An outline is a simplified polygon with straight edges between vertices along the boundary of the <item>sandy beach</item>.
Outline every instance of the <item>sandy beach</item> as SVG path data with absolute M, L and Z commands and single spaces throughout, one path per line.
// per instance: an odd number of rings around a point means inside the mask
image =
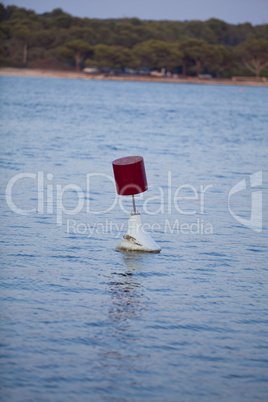
M 268 86 L 268 78 L 262 78 L 258 80 L 253 77 L 234 77 L 231 79 L 217 79 L 219 78 L 201 79 L 196 77 L 178 78 L 155 77 L 147 76 L 121 76 L 98 74 L 87 74 L 83 72 L 37 69 L 4 67 L 6 68 L 0 68 L 0 75 L 13 76 L 38 77 L 63 78 L 74 79 L 106 80 L 121 81 L 153 82 L 183 83 L 192 84 L 224 85 L 253 86 Z

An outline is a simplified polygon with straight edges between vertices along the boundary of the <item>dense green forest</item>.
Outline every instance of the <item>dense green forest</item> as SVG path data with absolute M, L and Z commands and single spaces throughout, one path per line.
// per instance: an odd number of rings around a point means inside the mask
M 73 17 L 59 8 L 41 15 L 37 14 L 33 11 L 13 6 L 5 6 L 0 2 L 0 66 L 25 67 L 59 69 L 81 69 L 94 66 L 105 71 L 113 70 L 130 72 L 137 71 L 141 73 L 146 71 L 164 69 L 169 72 L 184 75 L 210 74 L 217 77 L 228 77 L 241 75 L 250 76 L 268 76 L 268 24 L 253 26 L 249 23 L 234 25 L 213 18 L 204 22 L 196 20 L 188 21 L 165 21 L 141 20 L 137 18 L 111 19 L 97 19 Z

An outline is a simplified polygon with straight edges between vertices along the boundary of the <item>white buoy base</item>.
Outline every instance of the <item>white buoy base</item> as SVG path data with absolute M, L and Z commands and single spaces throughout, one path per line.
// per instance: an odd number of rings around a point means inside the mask
M 143 230 L 141 218 L 141 214 L 131 214 L 128 223 L 128 230 L 126 234 L 116 248 L 117 251 L 135 251 L 152 252 L 157 253 L 161 251 L 161 249 L 148 233 Z

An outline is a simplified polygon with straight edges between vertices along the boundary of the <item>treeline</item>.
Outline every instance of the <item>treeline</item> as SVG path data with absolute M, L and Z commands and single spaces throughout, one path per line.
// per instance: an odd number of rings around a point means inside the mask
M 263 75 L 268 76 L 268 24 L 253 26 L 249 23 L 234 25 L 213 18 L 206 21 L 145 21 L 137 18 L 109 19 L 105 20 L 73 17 L 58 8 L 40 15 L 31 10 L 10 6 L 6 7 L 0 2 L 0 66 L 51 68 L 75 68 L 79 70 L 85 67 L 95 66 L 101 69 L 126 69 L 140 70 L 144 69 L 157 70 L 164 69 L 172 73 L 187 75 L 193 75 L 204 73 L 219 77 L 229 77 L 235 75 Z

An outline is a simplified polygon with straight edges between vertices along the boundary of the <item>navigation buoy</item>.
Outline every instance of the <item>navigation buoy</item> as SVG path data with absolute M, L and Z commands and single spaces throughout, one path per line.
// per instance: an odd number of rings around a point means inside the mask
M 154 252 L 156 253 L 161 251 L 161 249 L 148 233 L 143 230 L 142 222 L 140 213 L 136 211 L 135 200 L 134 195 L 144 192 L 148 189 L 147 181 L 143 157 L 139 156 L 129 156 L 117 159 L 112 162 L 117 192 L 120 195 L 124 196 L 131 195 L 133 204 L 133 213 L 131 213 L 128 223 L 128 230 L 121 241 L 116 248 L 117 251 L 135 251 Z

